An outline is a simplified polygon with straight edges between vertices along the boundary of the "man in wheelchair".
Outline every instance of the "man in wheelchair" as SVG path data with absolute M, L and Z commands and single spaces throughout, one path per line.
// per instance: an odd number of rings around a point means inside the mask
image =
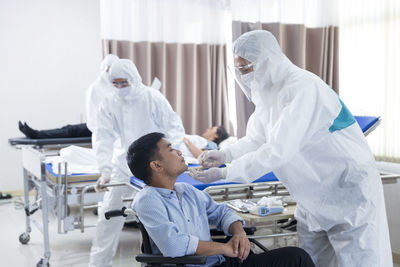
M 135 196 L 133 207 L 149 235 L 153 253 L 169 257 L 179 257 L 187 255 L 202 255 L 207 256 L 206 266 L 314 266 L 310 256 L 302 249 L 295 247 L 280 248 L 259 254 L 250 254 L 250 243 L 243 229 L 244 221 L 238 216 L 225 204 L 218 204 L 206 193 L 198 190 L 189 184 L 181 183 L 175 183 L 178 176 L 188 168 L 180 151 L 172 148 L 170 144 L 162 133 L 150 133 L 140 138 L 130 145 L 127 156 L 128 166 L 134 175 L 145 182 L 147 186 Z M 226 235 L 233 237 L 226 243 L 212 242 L 210 234 L 209 223 L 224 231 Z

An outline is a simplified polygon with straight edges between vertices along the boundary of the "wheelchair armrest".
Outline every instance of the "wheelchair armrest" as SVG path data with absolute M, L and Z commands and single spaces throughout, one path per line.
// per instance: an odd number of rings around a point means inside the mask
M 260 243 L 259 241 L 252 238 L 248 238 L 250 242 L 254 244 L 264 251 L 265 252 L 269 251 L 268 250 L 265 246 Z
M 210 235 L 213 236 L 225 236 L 225 233 L 222 231 L 220 231 L 216 229 L 210 229 Z M 252 226 L 250 227 L 245 227 L 243 228 L 247 235 L 254 235 L 255 230 L 256 232 L 256 227 Z
M 147 254 L 140 254 L 135 256 L 137 262 L 153 264 L 151 263 L 177 264 L 191 264 L 202 265 L 206 264 L 206 261 L 207 257 L 205 256 L 192 256 L 174 257 L 176 258 L 169 257 L 165 257 L 161 255 Z

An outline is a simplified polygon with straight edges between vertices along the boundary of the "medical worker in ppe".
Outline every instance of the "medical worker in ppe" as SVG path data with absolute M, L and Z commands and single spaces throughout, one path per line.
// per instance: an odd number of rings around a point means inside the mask
M 115 55 L 111 54 L 108 54 L 101 63 L 100 68 L 100 74 L 98 78 L 91 84 L 86 92 L 86 112 L 87 120 L 86 124 L 88 129 L 92 132 L 92 144 L 96 143 L 95 142 L 95 133 L 97 122 L 98 113 L 100 104 L 105 97 L 113 93 L 113 86 L 109 79 L 109 71 L 112 64 L 119 58 Z
M 140 137 L 151 132 L 163 132 L 175 147 L 179 146 L 184 137 L 184 129 L 180 118 L 173 110 L 164 96 L 158 91 L 142 84 L 140 76 L 133 62 L 127 59 L 118 59 L 113 63 L 109 73 L 111 81 L 114 85 L 113 94 L 105 98 L 101 104 L 97 120 L 95 150 L 101 176 L 96 185 L 96 191 L 106 190 L 101 186 L 110 182 L 129 182 L 132 175 L 126 161 L 127 150 L 130 144 Z M 124 218 L 114 218 L 107 221 L 104 216 L 105 211 L 119 208 L 123 206 L 121 198 L 131 196 L 133 191 L 126 187 L 112 187 L 105 193 L 102 205 L 99 209 L 99 217 L 91 250 L 89 266 L 112 266 L 112 259 L 116 251 L 119 239 L 119 235 L 124 223 Z M 115 142 L 118 138 L 120 142 Z
M 392 266 L 392 260 L 382 183 L 371 152 L 362 132 L 354 118 L 335 92 L 317 76 L 294 65 L 282 52 L 277 41 L 270 32 L 261 30 L 245 33 L 234 42 L 235 66 L 238 80 L 246 96 L 254 103 L 256 107 L 248 122 L 246 135 L 236 143 L 220 151 L 204 152 L 200 157 L 203 167 L 214 167 L 228 162 L 227 168 L 214 168 L 194 174 L 198 180 L 208 183 L 220 179 L 235 182 L 249 183 L 272 170 L 297 202 L 295 216 L 298 222 L 297 228 L 300 246 L 311 255 L 316 265 L 321 267 L 338 266 L 373 266 L 388 267 Z
M 69 124 L 62 127 L 44 130 L 37 130 L 31 127 L 26 123 L 18 122 L 19 129 L 26 137 L 35 139 L 56 138 L 92 137 L 93 141 L 96 122 L 98 108 L 101 101 L 106 95 L 112 93 L 112 85 L 108 78 L 108 71 L 113 62 L 119 57 L 109 54 L 103 60 L 100 67 L 100 76 L 91 84 L 86 92 L 86 109 L 87 123 L 75 124 Z

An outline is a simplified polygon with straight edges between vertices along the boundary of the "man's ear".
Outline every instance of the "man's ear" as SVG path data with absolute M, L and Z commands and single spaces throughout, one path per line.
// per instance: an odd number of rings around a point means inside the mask
M 160 172 L 164 169 L 163 168 L 160 163 L 156 160 L 155 161 L 151 161 L 150 164 L 150 168 L 155 172 Z

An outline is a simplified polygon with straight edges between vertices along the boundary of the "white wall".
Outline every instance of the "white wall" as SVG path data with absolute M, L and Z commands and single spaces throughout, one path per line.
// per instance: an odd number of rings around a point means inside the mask
M 22 120 L 36 128 L 42 129 L 58 127 L 63 125 L 84 122 L 84 99 L 85 91 L 89 85 L 97 76 L 102 55 L 101 51 L 100 30 L 100 5 L 98 0 L 0 0 L 0 140 L 0 191 L 15 190 L 23 189 L 20 151 L 13 148 L 8 144 L 8 138 L 22 136 L 17 127 L 18 120 Z

